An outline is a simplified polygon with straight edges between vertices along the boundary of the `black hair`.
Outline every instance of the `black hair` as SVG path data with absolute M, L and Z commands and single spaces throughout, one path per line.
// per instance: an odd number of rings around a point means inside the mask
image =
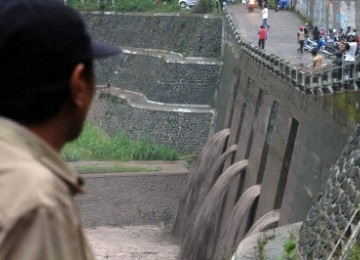
M 33 124 L 45 122 L 50 119 L 58 113 L 63 105 L 70 99 L 70 80 L 71 74 L 76 65 L 75 63 L 66 69 L 64 74 L 60 79 L 50 83 L 34 85 L 29 86 L 24 83 L 19 86 L 5 84 L 0 81 L 0 115 L 23 124 Z M 87 79 L 92 80 L 93 74 L 93 63 L 91 59 L 87 61 L 83 62 L 85 67 L 85 75 Z
M 317 49 L 313 49 L 311 52 L 311 53 L 313 56 L 317 55 L 318 51 Z

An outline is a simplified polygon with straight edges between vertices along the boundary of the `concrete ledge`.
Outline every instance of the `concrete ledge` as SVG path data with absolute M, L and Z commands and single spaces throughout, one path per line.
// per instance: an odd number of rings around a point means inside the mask
M 291 235 L 297 237 L 298 232 L 303 222 L 300 222 L 289 225 L 265 231 L 265 232 L 256 233 L 245 238 L 240 242 L 234 255 L 231 260 L 256 259 L 282 259 L 283 247 L 284 243 L 289 239 Z M 263 248 L 259 248 L 259 244 L 263 244 Z

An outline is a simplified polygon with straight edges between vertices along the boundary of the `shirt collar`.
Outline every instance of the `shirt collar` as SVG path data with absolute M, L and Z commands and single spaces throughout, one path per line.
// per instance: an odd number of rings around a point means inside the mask
M 10 144 L 15 147 L 24 151 L 31 155 L 39 162 L 64 181 L 70 186 L 75 193 L 79 192 L 83 192 L 82 187 L 82 180 L 77 175 L 60 157 L 57 151 L 36 135 L 21 125 L 13 121 L 6 118 L 0 116 L 0 139 Z

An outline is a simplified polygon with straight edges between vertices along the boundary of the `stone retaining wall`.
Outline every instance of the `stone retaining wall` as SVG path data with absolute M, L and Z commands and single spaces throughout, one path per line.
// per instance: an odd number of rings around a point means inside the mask
M 215 96 L 221 65 L 222 45 L 223 23 L 223 18 L 205 15 L 153 14 L 97 13 L 82 13 L 91 34 L 104 41 L 124 48 L 124 53 L 119 56 L 97 62 L 96 69 L 98 84 L 109 85 L 136 92 L 146 96 L 148 100 L 161 103 L 165 103 L 164 107 L 159 109 L 142 108 L 139 104 L 135 105 L 116 97 L 100 100 L 98 95 L 89 114 L 89 119 L 113 135 L 117 132 L 124 131 L 128 132 L 132 138 L 140 138 L 175 148 L 181 152 L 190 153 L 198 151 L 206 142 L 213 130 L 214 112 L 194 112 L 190 109 L 183 109 L 187 105 L 199 105 L 209 108 L 215 104 Z M 179 104 L 179 109 L 167 110 L 166 104 Z M 205 59 L 214 60 L 209 62 Z
M 329 178 L 319 197 L 319 200 L 310 210 L 306 220 L 302 226 L 300 231 L 299 244 L 302 255 L 308 259 L 326 259 L 334 248 L 336 244 L 346 230 L 346 228 L 352 216 L 358 210 L 360 199 L 360 124 L 357 129 L 351 138 L 349 138 L 344 149 L 336 163 L 327 173 Z M 338 258 L 342 248 L 348 243 L 351 234 L 354 230 L 353 229 L 348 231 L 346 235 L 343 239 L 343 243 L 334 256 L 334 260 Z M 357 224 L 360 219 L 358 214 L 351 224 Z
M 83 13 L 83 16 L 88 26 L 91 33 L 97 38 L 116 45 L 125 47 L 129 46 L 137 48 L 154 49 L 165 50 L 180 53 L 187 56 L 208 57 L 220 57 L 222 46 L 222 19 L 219 17 L 214 17 L 207 15 L 202 15 L 158 14 L 154 14 L 112 13 L 107 12 L 105 13 L 97 12 L 99 13 Z
M 167 60 L 159 54 L 158 56 L 153 56 L 141 54 L 134 54 L 124 53 L 122 55 L 99 61 L 96 72 L 98 84 L 104 85 L 108 84 L 144 94 L 149 100 L 163 103 L 208 105 L 213 106 L 215 90 L 218 83 L 218 78 L 221 67 L 221 64 L 207 64 L 203 62 L 193 63 L 187 63 L 186 60 L 180 63 L 175 60 Z
M 89 115 L 89 120 L 96 124 L 112 136 L 119 132 L 127 132 L 133 139 L 140 138 L 152 142 L 169 146 L 174 148 L 181 152 L 190 153 L 198 151 L 206 142 L 211 132 L 213 121 L 213 113 L 209 112 L 191 112 L 179 109 L 179 111 L 159 110 L 145 109 L 141 108 L 141 104 L 134 106 L 126 101 L 126 100 L 110 94 L 106 89 L 96 92 Z
M 139 174 L 135 173 L 125 174 L 89 174 L 83 175 L 85 183 L 84 189 L 86 193 L 76 196 L 76 202 L 80 210 L 84 227 L 113 226 L 141 225 L 160 224 L 171 225 L 174 221 L 176 214 L 178 201 L 182 190 L 186 186 L 187 177 L 187 173 L 179 173 L 175 174 L 167 173 L 147 173 Z

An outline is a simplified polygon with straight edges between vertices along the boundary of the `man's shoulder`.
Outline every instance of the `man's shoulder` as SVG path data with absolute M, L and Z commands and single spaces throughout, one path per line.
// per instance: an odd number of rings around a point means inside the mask
M 72 196 L 69 189 L 66 184 L 49 169 L 43 165 L 34 158 L 26 156 L 20 153 L 17 157 L 7 158 L 7 161 L 3 161 L 4 151 L 0 151 L 0 186 L 2 187 L 0 191 L 1 202 L 0 207 L 0 221 L 6 221 L 13 218 L 16 218 L 34 209 L 43 207 L 51 209 L 52 208 L 56 208 L 59 203 L 64 204 L 72 204 Z

